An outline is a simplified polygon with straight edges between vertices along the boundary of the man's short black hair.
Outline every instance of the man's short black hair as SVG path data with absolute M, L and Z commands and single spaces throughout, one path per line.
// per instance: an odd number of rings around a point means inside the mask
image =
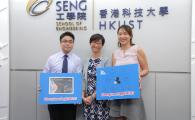
M 103 46 L 105 42 L 105 37 L 104 39 L 103 35 L 99 34 L 93 34 L 90 38 L 90 42 L 89 40 L 90 44 L 94 41 L 99 41 L 99 39 L 102 43 L 102 47 Z
M 62 38 L 66 36 L 70 36 L 73 40 L 73 43 L 75 38 L 73 34 L 74 33 L 69 32 L 65 32 L 61 34 L 60 37 L 60 41 L 61 43 Z

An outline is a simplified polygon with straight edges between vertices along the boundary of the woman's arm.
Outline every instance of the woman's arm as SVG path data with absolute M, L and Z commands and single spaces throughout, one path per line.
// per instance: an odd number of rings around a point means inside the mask
M 96 99 L 96 90 L 91 96 L 92 101 L 93 100 Z
M 140 65 L 140 76 L 143 77 L 147 75 L 149 71 L 147 59 L 145 54 L 143 50 L 144 49 L 138 48 L 137 54 L 139 63 Z
M 114 54 L 112 54 L 112 65 L 113 67 L 116 63 L 116 60 L 114 56 Z

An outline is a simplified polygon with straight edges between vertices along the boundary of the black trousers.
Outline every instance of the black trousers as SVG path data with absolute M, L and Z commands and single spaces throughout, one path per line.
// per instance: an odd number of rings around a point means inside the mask
M 76 105 L 70 104 L 50 104 L 52 105 L 48 105 L 49 114 L 50 116 L 50 120 L 76 120 Z

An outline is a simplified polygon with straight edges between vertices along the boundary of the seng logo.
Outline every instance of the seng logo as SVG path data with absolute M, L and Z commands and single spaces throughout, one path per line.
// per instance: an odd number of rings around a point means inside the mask
M 52 3 L 53 0 L 29 0 L 27 4 L 26 9 L 27 13 L 32 16 L 37 16 L 42 14 L 46 12 L 49 8 Z

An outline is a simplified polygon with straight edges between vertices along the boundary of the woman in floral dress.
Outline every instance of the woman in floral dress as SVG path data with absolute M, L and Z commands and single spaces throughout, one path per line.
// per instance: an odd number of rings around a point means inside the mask
M 92 52 L 92 54 L 90 58 L 88 59 L 87 64 L 86 64 L 84 69 L 85 75 L 84 74 L 85 78 L 84 80 L 85 86 L 83 92 L 83 99 L 84 105 L 83 103 L 84 112 L 84 116 L 85 120 L 109 120 L 109 108 L 108 101 L 98 100 L 96 100 L 96 68 L 98 67 L 109 66 L 109 61 L 107 58 L 103 57 L 102 56 L 101 51 L 103 46 L 105 42 L 105 40 L 103 36 L 99 34 L 95 34 L 91 36 L 90 40 L 90 44 Z

